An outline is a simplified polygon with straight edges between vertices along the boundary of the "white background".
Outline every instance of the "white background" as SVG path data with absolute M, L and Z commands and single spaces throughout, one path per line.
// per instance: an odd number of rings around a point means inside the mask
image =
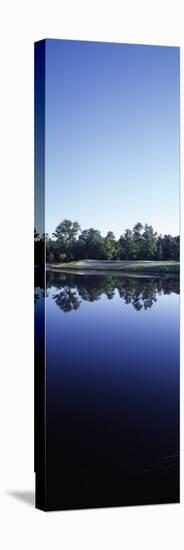
M 34 479 L 33 468 L 33 238 L 33 42 L 41 38 L 51 37 L 152 44 L 177 45 L 181 47 L 182 64 L 181 121 L 183 120 L 183 63 L 184 31 L 182 11 L 182 1 L 156 0 L 103 1 L 98 0 L 36 1 L 7 0 L 1 7 L 0 24 L 1 55 L 0 70 L 0 116 L 1 150 L 0 236 L 1 282 L 0 286 L 1 338 L 0 352 L 1 356 L 0 411 L 1 428 L 0 433 L 0 484 L 1 488 L 0 503 L 0 515 L 1 521 L 0 536 L 1 548 L 5 550 L 10 548 L 29 549 L 35 547 L 89 550 L 94 549 L 162 549 L 181 549 L 184 529 L 184 502 L 183 479 L 184 442 L 183 429 L 184 424 L 183 389 L 183 364 L 181 375 L 181 458 L 182 476 L 181 505 L 173 505 L 107 509 L 88 511 L 44 513 L 33 508 Z M 181 160 L 181 188 L 183 181 L 183 154 Z M 182 261 L 181 283 L 184 279 L 184 269 Z M 181 151 L 184 144 L 182 128 Z M 182 196 L 181 209 L 184 203 Z

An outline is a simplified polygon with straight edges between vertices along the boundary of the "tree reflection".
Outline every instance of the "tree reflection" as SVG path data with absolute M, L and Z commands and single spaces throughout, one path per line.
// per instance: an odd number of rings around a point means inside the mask
M 38 267 L 35 268 L 34 279 L 34 303 L 36 304 L 39 300 L 44 298 L 47 297 L 47 290 L 45 287 L 45 280 L 44 271 L 42 268 Z
M 105 295 L 108 300 L 112 300 L 117 293 L 124 303 L 128 305 L 131 304 L 136 311 L 147 310 L 151 308 L 157 301 L 158 295 L 165 294 L 163 295 L 174 293 L 179 294 L 179 279 L 163 277 L 159 278 L 135 277 L 105 274 L 73 274 L 51 271 L 47 271 L 47 289 L 54 288 L 55 293 L 52 296 L 59 308 L 66 313 L 74 310 L 78 310 L 83 301 L 94 302 L 98 300 Z
M 80 306 L 82 300 L 79 299 L 75 290 L 71 290 L 69 286 L 65 286 L 60 292 L 52 296 L 55 301 L 55 302 L 65 313 L 74 310 L 78 310 Z

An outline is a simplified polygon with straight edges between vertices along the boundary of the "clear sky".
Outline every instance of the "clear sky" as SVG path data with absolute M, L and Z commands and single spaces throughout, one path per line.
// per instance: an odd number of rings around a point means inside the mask
M 111 44 L 58 40 L 46 40 L 46 232 L 52 234 L 57 224 L 65 218 L 78 221 L 83 229 L 91 227 L 98 229 L 105 235 L 111 229 L 117 237 L 127 228 L 131 228 L 138 221 L 151 224 L 158 233 L 178 234 L 179 230 L 179 49 L 172 47 L 146 46 Z

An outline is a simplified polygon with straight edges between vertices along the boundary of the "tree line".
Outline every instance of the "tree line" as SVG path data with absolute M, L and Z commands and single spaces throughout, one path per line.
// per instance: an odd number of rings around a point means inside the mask
M 82 230 L 78 222 L 66 219 L 58 224 L 51 238 L 46 233 L 41 240 L 39 236 L 35 231 L 35 242 L 39 247 L 41 243 L 46 243 L 46 260 L 48 263 L 77 261 L 83 259 L 112 260 L 179 260 L 179 251 L 180 241 L 179 236 L 173 236 L 169 234 L 159 235 L 154 231 L 152 225 L 145 224 L 144 226 L 139 222 L 134 225 L 133 229 L 127 229 L 121 234 L 119 239 L 116 239 L 113 231 L 108 231 L 104 238 L 99 230 L 92 228 Z

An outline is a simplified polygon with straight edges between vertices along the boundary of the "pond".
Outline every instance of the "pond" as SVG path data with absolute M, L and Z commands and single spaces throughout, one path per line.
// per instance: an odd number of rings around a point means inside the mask
M 46 463 L 47 497 L 50 507 L 69 508 L 145 504 L 175 502 L 179 501 L 179 282 L 177 278 L 134 277 L 108 273 L 72 273 L 48 271 L 47 276 L 47 289 L 45 294 L 38 284 L 36 291 L 36 307 L 38 312 L 45 300 L 46 342 Z

